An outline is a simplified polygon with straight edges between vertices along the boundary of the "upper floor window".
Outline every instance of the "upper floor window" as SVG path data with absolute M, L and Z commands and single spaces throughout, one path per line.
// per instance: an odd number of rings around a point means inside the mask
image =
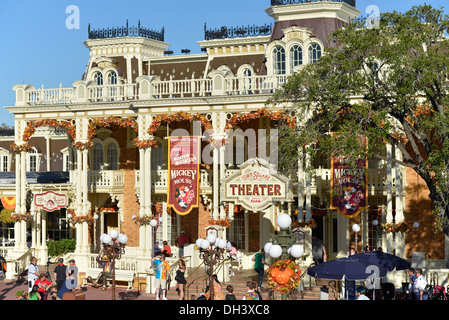
M 308 50 L 309 52 L 309 61 L 310 63 L 314 63 L 318 61 L 321 57 L 322 53 L 322 50 L 320 45 L 316 43 L 312 43 L 314 44 L 311 44 Z
M 292 74 L 295 67 L 303 64 L 303 57 L 302 50 L 301 46 L 297 45 L 295 45 L 290 48 L 290 70 Z
M 114 85 L 117 84 L 117 73 L 114 71 L 110 71 L 112 72 L 109 72 L 107 76 L 108 78 L 108 84 Z
M 0 148 L 0 170 L 1 172 L 5 172 L 9 171 L 9 152 L 6 150 L 2 148 Z
M 37 172 L 39 168 L 38 166 L 39 162 L 39 155 L 37 149 L 33 147 L 31 151 L 28 155 L 29 160 L 28 163 L 28 168 L 27 168 L 29 172 Z
M 274 74 L 277 74 L 282 75 L 286 73 L 286 63 L 285 50 L 282 46 L 278 46 L 274 48 L 273 53 L 273 66 Z
M 100 72 L 96 72 L 98 73 L 95 73 L 94 77 L 94 81 L 96 85 L 103 85 L 103 74 Z
M 106 161 L 108 165 L 108 169 L 111 170 L 118 170 L 118 148 L 116 144 L 114 143 L 109 143 L 107 146 L 107 156 Z
M 103 146 L 101 143 L 98 143 L 94 145 L 93 152 L 93 170 L 102 170 L 104 165 Z

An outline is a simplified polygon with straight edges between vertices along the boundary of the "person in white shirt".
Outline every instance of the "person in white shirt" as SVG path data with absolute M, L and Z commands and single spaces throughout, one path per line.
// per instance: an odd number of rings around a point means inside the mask
M 425 278 L 422 274 L 422 269 L 418 268 L 417 268 L 415 272 L 417 277 L 415 284 L 415 292 L 416 296 L 415 300 L 427 300 L 428 296 L 428 294 L 424 292 L 424 290 L 427 284 L 427 280 Z
M 359 286 L 356 288 L 357 300 L 370 300 L 365 294 L 365 288 L 363 286 Z
M 37 258 L 33 257 L 31 258 L 31 262 L 28 268 L 28 292 L 32 292 L 31 291 L 35 282 L 39 277 L 40 274 L 39 269 L 37 265 Z

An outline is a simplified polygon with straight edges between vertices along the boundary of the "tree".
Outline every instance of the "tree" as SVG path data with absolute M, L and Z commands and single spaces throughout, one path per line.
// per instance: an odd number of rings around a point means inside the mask
M 295 112 L 300 122 L 293 135 L 288 127 L 280 128 L 280 149 L 281 155 L 279 165 L 281 170 L 295 170 L 299 152 L 305 152 L 314 155 L 318 152 L 329 156 L 343 154 L 354 160 L 358 157 L 389 160 L 411 168 L 424 180 L 429 190 L 429 196 L 432 201 L 439 228 L 449 235 L 449 97 L 448 93 L 449 41 L 447 34 L 449 27 L 449 16 L 444 13 L 443 8 L 437 9 L 429 5 L 415 6 L 405 13 L 394 12 L 381 14 L 378 26 L 369 29 L 361 18 L 330 35 L 330 46 L 318 62 L 305 66 L 303 70 L 291 76 L 285 85 L 266 103 L 281 104 Z M 402 160 L 385 158 L 384 153 L 387 142 L 402 151 Z M 362 143 L 360 137 L 367 137 L 368 147 Z M 292 152 L 298 144 L 306 148 L 299 148 L 297 153 Z

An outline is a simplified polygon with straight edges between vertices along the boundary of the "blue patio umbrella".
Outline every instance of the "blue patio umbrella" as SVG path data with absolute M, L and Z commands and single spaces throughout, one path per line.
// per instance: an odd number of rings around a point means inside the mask
M 365 252 L 353 255 L 348 258 L 353 259 L 361 261 L 365 261 L 370 263 L 374 265 L 380 266 L 385 268 L 389 271 L 395 270 L 406 270 L 411 267 L 411 263 L 406 260 L 392 254 L 385 253 L 380 251 L 368 251 L 370 252 Z
M 381 266 L 375 265 L 366 261 L 347 258 L 340 258 L 316 265 L 308 269 L 307 274 L 316 278 L 330 280 L 341 280 L 344 278 L 347 280 L 366 280 L 369 278 L 381 278 L 387 274 L 387 269 Z

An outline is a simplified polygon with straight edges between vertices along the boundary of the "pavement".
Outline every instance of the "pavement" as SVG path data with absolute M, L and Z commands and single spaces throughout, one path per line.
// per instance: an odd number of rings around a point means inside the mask
M 20 280 L 12 281 L 5 280 L 0 282 L 0 300 L 16 300 L 16 292 L 21 291 L 27 291 L 28 289 L 27 284 L 25 280 Z M 124 287 L 118 286 L 115 290 L 115 300 L 156 300 L 155 294 L 148 294 L 143 291 L 140 292 L 137 290 L 132 289 L 128 290 Z M 112 300 L 112 288 L 107 288 L 107 290 L 103 291 L 99 288 L 96 288 L 92 286 L 88 286 L 81 288 L 85 294 L 85 300 L 102 300 L 106 301 L 108 300 Z M 169 300 L 175 300 L 175 297 L 168 297 Z

